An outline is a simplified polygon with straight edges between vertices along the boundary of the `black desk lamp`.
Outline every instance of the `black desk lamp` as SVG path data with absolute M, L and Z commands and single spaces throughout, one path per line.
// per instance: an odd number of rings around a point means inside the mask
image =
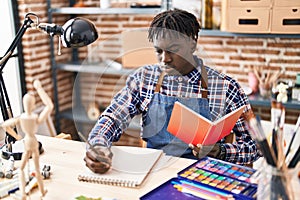
M 17 46 L 23 36 L 25 32 L 29 27 L 31 28 L 40 30 L 45 32 L 51 36 L 58 35 L 64 47 L 72 48 L 76 48 L 85 46 L 90 44 L 98 38 L 98 34 L 96 29 L 92 22 L 86 19 L 82 18 L 77 18 L 71 19 L 61 26 L 55 24 L 43 23 L 39 23 L 39 17 L 33 13 L 29 13 L 25 15 L 24 22 L 7 51 L 0 61 L 0 105 L 3 118 L 4 121 L 9 119 L 13 117 L 10 103 L 4 81 L 3 76 L 3 70 L 9 58 L 14 56 L 13 52 Z M 2 150 L 2 157 L 6 158 L 12 155 L 14 156 L 15 160 L 21 159 L 22 152 L 18 153 L 13 153 L 11 150 L 11 144 L 15 143 L 16 139 L 7 133 L 6 134 L 5 141 L 5 145 Z M 41 143 L 40 145 L 40 150 L 42 150 Z M 36 18 L 34 20 L 30 18 Z

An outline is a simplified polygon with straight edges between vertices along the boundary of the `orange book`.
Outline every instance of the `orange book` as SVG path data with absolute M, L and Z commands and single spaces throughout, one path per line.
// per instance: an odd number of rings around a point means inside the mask
M 207 119 L 179 102 L 175 102 L 174 106 L 168 126 L 167 130 L 172 134 L 183 141 L 188 144 L 191 143 L 194 145 L 198 144 L 209 145 L 214 144 L 221 139 L 230 134 L 231 131 L 237 121 L 243 112 L 243 111 L 246 106 L 243 106 L 230 113 L 229 113 L 224 116 L 213 122 Z

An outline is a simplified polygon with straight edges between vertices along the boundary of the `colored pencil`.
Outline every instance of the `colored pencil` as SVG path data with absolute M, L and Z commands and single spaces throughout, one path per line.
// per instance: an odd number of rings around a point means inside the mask
M 229 198 L 218 195 L 214 193 L 209 192 L 204 190 L 196 189 L 188 186 L 180 185 L 174 185 L 175 189 L 176 187 L 178 191 L 195 196 L 201 198 L 208 200 L 228 200 Z
M 214 189 L 212 189 L 208 187 L 198 184 L 197 184 L 183 180 L 180 180 L 181 185 L 193 187 L 195 188 L 204 190 L 212 193 L 221 197 L 228 198 L 232 197 L 233 196 L 229 194 L 225 192 L 224 192 Z

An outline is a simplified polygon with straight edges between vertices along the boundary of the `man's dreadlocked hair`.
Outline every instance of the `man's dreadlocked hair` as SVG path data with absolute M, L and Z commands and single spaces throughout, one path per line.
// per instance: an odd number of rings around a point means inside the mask
M 163 29 L 167 30 L 171 30 L 177 32 L 179 32 L 197 41 L 198 37 L 198 33 L 200 29 L 200 25 L 198 22 L 196 17 L 192 14 L 186 11 L 178 9 L 173 9 L 175 10 L 168 10 L 158 14 L 154 18 L 152 22 L 148 31 L 148 38 L 150 42 L 153 42 L 154 37 L 156 37 L 160 34 Z

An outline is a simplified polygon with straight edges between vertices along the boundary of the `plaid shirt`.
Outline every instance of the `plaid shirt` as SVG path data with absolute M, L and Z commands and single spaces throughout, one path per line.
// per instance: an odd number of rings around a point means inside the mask
M 161 70 L 160 65 L 149 65 L 140 68 L 128 76 L 125 87 L 115 95 L 110 105 L 102 114 L 89 135 L 89 140 L 93 145 L 102 144 L 110 146 L 111 142 L 118 141 L 122 133 L 128 126 L 132 118 L 141 113 L 144 119 L 147 113 L 148 107 L 155 89 Z M 246 105 L 245 112 L 251 109 L 248 99 L 244 92 L 236 81 L 228 76 L 206 66 L 208 79 L 208 97 L 212 120 L 217 119 L 241 106 Z M 231 162 L 239 164 L 247 164 L 256 160 L 259 156 L 256 144 L 249 134 L 242 116 L 237 122 L 233 130 L 237 142 L 224 144 L 226 151 L 225 160 Z M 160 92 L 162 94 L 171 96 L 192 97 L 200 97 L 201 92 L 201 68 L 202 60 L 198 59 L 199 66 L 185 76 L 170 76 L 166 75 L 163 81 Z

